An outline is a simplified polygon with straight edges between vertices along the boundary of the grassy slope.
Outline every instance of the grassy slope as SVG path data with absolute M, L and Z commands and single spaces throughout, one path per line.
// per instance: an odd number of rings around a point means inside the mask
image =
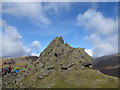
M 34 87 L 37 88 L 44 88 L 42 87 L 47 88 L 117 88 L 118 86 L 118 79 L 114 77 L 104 75 L 99 73 L 94 70 L 87 69 L 85 70 L 76 70 L 72 71 L 58 72 L 54 72 L 42 79 L 40 81 L 38 78 L 37 81 L 34 81 L 36 77 L 37 78 L 38 72 L 37 72 L 33 74 L 29 75 L 22 81 L 23 85 L 27 85 L 25 84 L 32 82 L 30 83 L 34 84 Z

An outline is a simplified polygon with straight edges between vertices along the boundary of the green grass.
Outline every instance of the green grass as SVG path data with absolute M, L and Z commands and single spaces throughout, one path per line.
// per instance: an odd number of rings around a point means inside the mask
M 71 79 L 67 78 L 70 79 L 67 81 L 73 81 L 73 82 L 77 87 L 84 88 L 117 88 L 118 86 L 118 79 L 114 77 L 109 76 L 97 73 L 96 71 L 87 69 L 88 70 L 77 70 L 73 71 L 66 76 L 67 77 L 71 77 Z
M 68 79 L 67 78 L 63 76 L 62 77 L 59 73 L 55 72 L 53 73 L 52 73 L 44 78 L 40 80 L 38 80 L 35 86 L 37 88 L 47 87 L 48 89 L 48 87 L 51 88 L 57 88 L 61 87 L 68 88 L 72 88 L 76 87 L 74 86 L 68 82 L 64 81 Z
M 27 86 L 30 83 L 34 84 L 34 87 L 37 88 L 118 88 L 118 79 L 115 77 L 105 75 L 97 72 L 97 71 L 89 69 L 85 69 L 87 70 L 74 70 L 61 72 L 55 71 L 48 75 L 44 78 L 42 79 L 38 79 L 37 77 L 39 74 L 39 72 L 34 72 L 34 73 L 29 75 L 22 80 L 23 85 Z M 34 81 L 34 79 L 37 79 L 37 81 Z M 33 86 L 29 87 L 29 88 L 33 88 L 31 87 Z M 17 87 L 19 87 L 18 85 Z

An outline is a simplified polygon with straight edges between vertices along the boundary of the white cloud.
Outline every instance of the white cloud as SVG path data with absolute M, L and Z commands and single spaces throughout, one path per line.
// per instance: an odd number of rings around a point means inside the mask
M 56 2 L 54 3 L 45 3 L 44 6 L 46 11 L 51 11 L 49 12 L 53 13 L 57 15 L 59 15 L 59 13 L 63 11 L 64 10 L 65 10 L 69 11 L 70 9 L 70 3 L 66 2 L 68 3 L 62 3 L 58 2 L 60 3 Z
M 100 12 L 99 12 L 94 9 L 89 9 L 83 14 L 79 14 L 77 18 L 78 24 L 79 25 L 85 27 L 86 30 L 90 32 L 92 32 L 98 34 L 108 35 L 112 33 L 116 30 L 117 30 L 118 26 L 117 28 L 118 24 L 119 23 L 115 20 L 111 18 L 108 18 L 104 17 L 104 15 Z
M 13 16 L 22 18 L 26 18 L 32 22 L 37 25 L 47 25 L 51 23 L 51 21 L 48 17 L 48 15 L 47 17 L 48 12 L 54 13 L 58 15 L 60 11 L 61 9 L 61 11 L 64 10 L 68 10 L 69 8 L 69 3 L 59 3 L 55 2 L 57 3 L 52 2 L 54 3 L 50 2 L 52 3 L 44 2 L 45 3 L 39 2 L 40 3 L 34 2 L 36 3 L 32 2 L 20 2 L 22 3 L 16 2 L 17 3 L 13 2 L 15 3 L 3 3 L 3 9 L 2 7 L 3 11 L 2 12 L 6 14 L 12 15 Z
M 99 36 L 95 34 L 91 34 L 90 36 L 85 37 L 85 39 L 91 42 L 92 42 L 94 48 L 92 49 L 93 55 L 94 56 L 101 56 L 109 54 L 117 53 L 118 49 L 118 39 L 117 35 L 112 35 L 112 37 L 110 37 L 110 36 L 104 39 L 101 39 L 100 36 Z
M 39 56 L 40 51 L 39 53 L 41 47 L 41 43 L 38 41 L 36 40 L 32 42 L 31 47 L 32 51 L 33 51 L 31 55 L 34 56 Z
M 88 54 L 88 55 L 93 56 L 93 53 L 91 49 L 85 49 L 85 52 L 89 53 Z
M 105 17 L 102 13 L 97 11 L 93 9 L 91 9 L 87 10 L 84 14 L 79 14 L 77 18 L 78 23 L 78 27 L 79 26 L 83 27 L 86 31 L 86 34 L 87 32 L 88 36 L 84 37 L 84 39 L 89 41 L 92 43 L 93 49 L 92 47 L 93 56 L 100 56 L 110 54 L 117 53 L 118 51 L 118 31 L 117 33 L 118 29 L 118 20 L 115 20 L 111 18 L 107 17 Z
M 31 47 L 32 45 L 32 48 L 36 50 L 39 49 L 40 49 L 41 45 L 39 41 L 35 40 L 34 42 L 33 40 Z
M 39 54 L 37 53 L 32 53 L 31 56 L 39 56 Z
M 2 50 L 0 50 L 0 54 L 1 52 L 2 54 L 0 57 L 6 56 L 13 57 L 22 56 L 26 55 L 30 55 L 31 53 L 31 52 L 30 48 L 26 48 L 21 41 L 22 36 L 20 34 L 15 27 L 11 26 L 7 24 L 6 23 L 4 20 L 5 25 L 3 25 L 2 29 L 3 27 L 3 32 L 0 32 L 0 42 L 2 42 L 2 44 L 0 44 L 0 46 Z
M 33 22 L 35 22 L 37 24 L 50 24 L 50 20 L 45 16 L 42 5 L 39 3 L 29 3 L 31 2 L 27 3 L 21 3 L 23 2 L 19 3 L 3 3 L 3 13 L 5 13 L 9 14 L 13 16 L 20 17 L 24 17 L 32 21 Z

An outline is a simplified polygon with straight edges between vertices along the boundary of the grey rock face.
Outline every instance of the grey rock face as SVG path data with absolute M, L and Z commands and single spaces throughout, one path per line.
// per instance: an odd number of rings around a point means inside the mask
M 40 79 L 42 79 L 50 73 L 52 72 L 52 68 L 50 71 L 50 69 L 46 69 L 45 68 L 41 69 L 41 72 L 38 77 Z
M 79 69 L 85 67 L 83 66 L 91 68 L 90 67 L 92 59 L 84 50 L 84 48 L 75 48 L 71 47 L 68 43 L 64 44 L 64 41 L 62 37 L 56 37 L 48 46 L 40 55 L 37 61 L 37 66 L 40 68 L 41 65 L 41 68 L 46 68 L 49 72 L 50 68 L 52 69 L 56 69 L 67 70 L 68 68 Z

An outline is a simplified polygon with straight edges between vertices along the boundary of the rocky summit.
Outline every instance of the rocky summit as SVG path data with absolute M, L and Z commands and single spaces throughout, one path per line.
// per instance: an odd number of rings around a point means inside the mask
M 17 73 L 11 73 L 3 76 L 2 80 L 3 82 L 2 84 L 3 88 L 65 88 L 65 87 L 69 88 L 73 88 L 77 87 L 81 88 L 102 87 L 102 88 L 110 86 L 115 87 L 117 87 L 117 79 L 112 77 L 108 77 L 100 73 L 96 73 L 98 72 L 94 70 L 92 70 L 92 57 L 90 57 L 84 50 L 86 49 L 82 48 L 75 48 L 71 47 L 68 43 L 64 43 L 64 41 L 62 37 L 56 37 L 56 38 L 52 40 L 52 41 L 48 46 L 39 56 L 36 60 L 31 61 L 32 58 L 27 57 L 27 63 L 23 64 L 20 66 L 20 71 Z M 97 84 L 100 80 L 103 83 L 99 85 Z M 22 61 L 26 61 L 26 58 L 22 58 Z M 94 79 L 96 83 L 91 82 L 93 81 Z M 104 84 L 106 84 L 109 86 L 104 86 Z M 107 81 L 112 80 L 112 82 L 110 82 Z M 12 65 L 13 67 L 16 65 Z M 88 86 L 88 82 L 90 83 Z M 20 57 L 19 60 L 21 60 Z M 11 66 L 10 63 L 9 66 Z M 29 61 L 30 58 L 30 63 Z M 114 85 L 113 83 L 114 81 Z
M 80 69 L 83 65 L 84 66 L 88 64 L 91 64 L 92 59 L 84 50 L 84 48 L 74 48 L 70 47 L 70 45 L 68 43 L 64 44 L 64 39 L 63 41 L 62 37 L 56 37 L 49 45 L 40 55 L 38 59 L 38 62 L 44 63 L 44 68 L 48 68 L 52 66 L 52 67 L 57 68 L 61 68 L 59 69 L 65 68 L 67 69 L 71 67 L 76 66 L 80 66 Z M 77 68 L 79 67 L 75 67 Z
M 54 70 L 58 70 L 63 71 L 61 70 L 76 69 L 90 68 L 91 67 L 91 63 L 92 59 L 84 50 L 84 48 L 74 48 L 72 47 L 67 43 L 64 44 L 64 41 L 62 37 L 56 37 L 49 45 L 40 55 L 37 61 L 36 65 L 36 69 L 37 69 L 41 68 L 43 71 L 42 70 L 43 74 L 44 75 L 40 74 L 39 78 L 43 78 L 43 76 L 44 76 L 49 73 L 50 73 Z

